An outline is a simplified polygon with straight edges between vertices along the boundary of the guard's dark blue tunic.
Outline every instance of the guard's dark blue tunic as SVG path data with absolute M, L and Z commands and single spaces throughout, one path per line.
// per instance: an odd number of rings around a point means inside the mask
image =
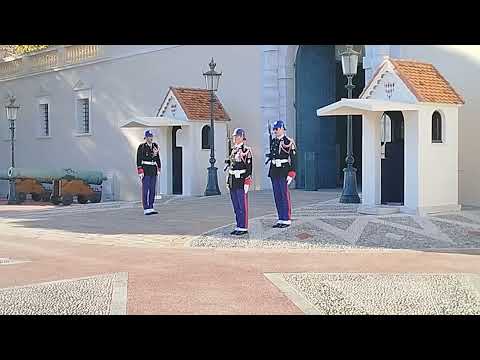
M 293 139 L 284 136 L 281 138 L 273 138 L 270 151 L 272 157 L 268 176 L 271 178 L 275 202 L 279 219 L 278 223 L 290 224 L 291 220 L 291 204 L 290 195 L 287 182 L 287 175 L 295 179 L 296 173 L 295 169 L 296 161 L 296 146 Z
M 161 168 L 161 161 L 158 153 L 155 157 L 153 150 L 154 148 L 158 149 L 158 145 L 154 142 L 150 147 L 146 142 L 139 145 L 137 152 L 137 170 L 138 174 L 144 173 L 142 181 L 142 201 L 144 210 L 153 209 L 156 187 L 157 175 Z
M 237 230 L 246 231 L 248 228 L 248 193 L 245 193 L 244 189 L 244 185 L 252 185 L 252 154 L 251 149 L 242 143 L 240 146 L 235 146 L 232 150 L 229 159 L 229 164 L 227 178 L 227 185 L 230 191 L 230 194 L 236 218 Z

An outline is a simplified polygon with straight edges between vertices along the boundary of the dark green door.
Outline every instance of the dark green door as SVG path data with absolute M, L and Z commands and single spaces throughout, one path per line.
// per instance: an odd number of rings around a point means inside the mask
M 296 141 L 298 149 L 297 156 L 297 188 L 313 190 L 319 188 L 336 188 L 336 122 L 334 118 L 328 117 L 319 117 L 315 114 L 317 109 L 335 102 L 336 98 L 336 74 L 335 45 L 305 45 L 298 48 L 295 66 L 295 77 Z

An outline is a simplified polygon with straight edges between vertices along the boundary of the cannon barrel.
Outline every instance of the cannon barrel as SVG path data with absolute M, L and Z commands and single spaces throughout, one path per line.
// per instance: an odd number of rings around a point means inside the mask
M 9 180 L 8 174 L 8 170 L 0 170 L 0 180 Z
M 101 185 L 103 181 L 107 179 L 101 171 L 80 170 L 66 169 L 52 169 L 48 170 L 42 169 L 18 168 L 9 168 L 6 179 L 11 179 L 33 178 L 40 182 L 51 182 L 57 180 L 81 180 L 89 184 Z M 4 172 L 0 172 L 0 179 L 4 176 Z

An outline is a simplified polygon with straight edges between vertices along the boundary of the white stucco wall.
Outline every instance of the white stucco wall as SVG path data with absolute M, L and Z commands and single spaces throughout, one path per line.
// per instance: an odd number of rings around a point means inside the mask
M 184 191 L 185 195 L 203 195 L 206 188 L 208 177 L 208 171 L 210 155 L 210 150 L 201 149 L 201 133 L 204 125 L 210 125 L 206 122 L 200 122 L 194 121 L 191 126 L 185 128 L 186 132 L 184 133 L 185 139 L 193 139 L 184 148 L 183 153 L 184 157 L 183 166 L 183 172 L 185 181 L 184 186 Z M 218 182 L 219 188 L 221 193 L 225 193 L 225 174 L 223 170 L 226 153 L 226 127 L 225 122 L 215 122 L 215 158 L 216 160 L 215 167 L 217 167 Z
M 459 201 L 463 204 L 480 205 L 480 169 L 478 157 L 479 146 L 478 137 L 480 133 L 480 122 L 477 117 L 480 112 L 480 93 L 477 88 L 480 81 L 480 45 L 400 45 L 398 49 L 398 57 L 431 62 L 460 94 L 467 103 L 459 109 L 458 120 L 458 126 L 459 150 L 458 154 L 459 190 Z
M 404 205 L 410 212 L 416 212 L 419 205 L 419 193 L 425 171 L 420 167 L 419 160 L 419 154 L 420 148 L 419 141 L 419 111 L 403 111 L 402 113 L 404 120 Z
M 362 115 L 362 202 L 364 205 L 373 206 L 377 205 L 381 203 L 381 153 L 380 155 L 381 129 L 380 123 L 383 112 L 367 112 Z
M 87 169 L 96 169 L 115 174 L 116 199 L 131 200 L 140 198 L 139 185 L 135 169 L 135 155 L 138 144 L 143 140 L 143 129 L 120 130 L 119 124 L 135 116 L 155 116 L 170 85 L 177 86 L 204 88 L 203 72 L 207 70 L 210 59 L 214 57 L 218 68 L 223 74 L 217 94 L 232 119 L 232 127 L 241 126 L 247 131 L 248 142 L 254 149 L 254 158 L 263 159 L 261 124 L 261 85 L 262 55 L 259 46 L 202 45 L 170 46 L 130 46 L 105 46 L 105 52 L 111 56 L 129 55 L 122 58 L 6 81 L 0 81 L 0 96 L 3 100 L 8 90 L 15 94 L 18 102 L 22 107 L 19 113 L 16 159 L 19 167 L 69 167 Z M 91 118 L 92 136 L 75 136 L 75 95 L 73 88 L 80 80 L 92 91 Z M 36 139 L 38 117 L 36 98 L 46 92 L 52 105 L 50 115 L 52 137 L 47 139 Z M 0 123 L 4 125 L 0 132 L 0 168 L 9 167 L 9 143 L 2 139 L 7 137 L 5 116 L 1 110 Z M 260 183 L 257 174 L 262 172 L 263 161 L 257 160 L 254 169 L 254 182 L 257 189 Z M 200 182 L 195 186 L 202 188 L 206 177 L 209 156 L 203 166 L 206 172 L 191 180 Z M 168 162 L 171 145 L 161 144 L 162 160 Z M 216 158 L 221 169 L 225 154 L 217 151 Z M 161 178 L 160 188 L 168 187 L 167 179 Z M 169 142 L 169 134 L 163 133 L 163 141 Z M 140 56 L 134 53 L 140 51 L 145 51 Z
M 419 208 L 426 208 L 444 206 L 454 206 L 458 204 L 458 122 L 457 116 L 458 110 L 456 107 L 447 107 L 424 105 L 419 112 L 419 130 L 418 134 L 419 152 L 419 167 L 421 170 L 419 200 Z M 432 128 L 431 121 L 432 115 L 435 110 L 439 111 L 442 116 L 442 133 L 443 143 L 432 143 Z

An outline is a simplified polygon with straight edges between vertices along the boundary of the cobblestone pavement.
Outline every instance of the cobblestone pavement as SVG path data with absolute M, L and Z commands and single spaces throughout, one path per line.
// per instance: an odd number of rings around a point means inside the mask
M 415 303 L 419 311 L 441 313 L 474 313 L 478 310 L 469 282 L 480 270 L 479 254 L 480 212 L 476 210 L 422 217 L 399 214 L 384 216 L 358 215 L 355 205 L 338 205 L 338 191 L 314 192 L 292 191 L 294 221 L 290 228 L 281 230 L 270 228 L 276 220 L 272 192 L 251 192 L 250 199 L 250 236 L 242 238 L 232 238 L 229 234 L 232 229 L 233 212 L 228 194 L 209 198 L 164 197 L 156 203 L 160 215 L 144 217 L 139 203 L 125 202 L 52 207 L 48 205 L 0 206 L 0 314 L 33 314 L 284 314 L 319 313 L 319 306 L 314 306 L 319 280 L 315 280 L 315 274 L 336 273 L 342 278 L 337 283 L 329 277 L 329 294 L 356 294 L 364 299 L 363 303 L 334 299 L 328 313 L 343 311 L 371 312 L 376 300 L 380 304 L 378 311 L 403 313 L 405 305 Z M 368 280 L 380 292 L 391 294 L 396 301 L 389 303 L 385 297 L 368 294 Z M 269 280 L 272 274 L 281 278 L 284 288 L 280 289 Z M 349 277 L 351 273 L 380 274 L 378 278 Z M 399 287 L 420 289 L 395 294 Z M 448 308 L 442 307 L 441 294 L 452 305 Z M 435 307 L 423 306 L 429 295 Z M 385 273 L 400 274 L 395 277 L 380 277 Z M 412 273 L 418 273 L 426 275 L 417 279 Z M 309 301 L 303 292 L 312 294 Z
M 354 273 L 285 273 L 283 274 L 268 274 L 268 278 L 285 293 L 306 313 L 311 314 L 334 315 L 480 315 L 480 274 L 376 274 Z
M 201 247 L 228 248 L 232 247 L 253 248 L 314 248 L 340 250 L 363 249 L 373 250 L 398 249 L 420 250 L 427 249 L 480 249 L 480 216 L 475 213 L 464 211 L 459 214 L 443 214 L 428 216 L 417 216 L 401 213 L 381 216 L 367 215 L 362 215 L 357 212 L 358 205 L 352 204 L 339 204 L 334 200 L 294 209 L 292 213 L 292 226 L 286 229 L 275 229 L 271 227 L 276 221 L 276 216 L 270 215 L 250 220 L 249 229 L 249 234 L 239 237 L 230 235 L 233 224 L 213 230 L 191 240 L 189 245 L 193 247 Z
M 57 281 L 0 289 L 0 315 L 96 315 L 125 314 L 126 306 L 126 281 L 125 274 L 109 274 L 77 279 L 73 279 Z
M 32 238 L 48 241 L 55 240 L 94 245 L 156 248 L 177 247 L 183 248 L 185 244 L 193 238 L 209 230 L 229 223 L 234 216 L 229 196 L 225 194 L 217 197 L 198 197 L 164 196 L 155 202 L 159 215 L 144 217 L 140 202 L 116 202 L 93 204 L 74 204 L 68 207 L 60 206 L 18 206 L 0 205 L 0 232 L 12 236 Z M 267 191 L 258 191 L 250 193 L 251 216 L 261 216 L 274 211 L 273 194 Z M 337 191 L 313 192 L 291 191 L 295 206 L 302 206 L 319 201 L 329 200 L 337 196 Z

